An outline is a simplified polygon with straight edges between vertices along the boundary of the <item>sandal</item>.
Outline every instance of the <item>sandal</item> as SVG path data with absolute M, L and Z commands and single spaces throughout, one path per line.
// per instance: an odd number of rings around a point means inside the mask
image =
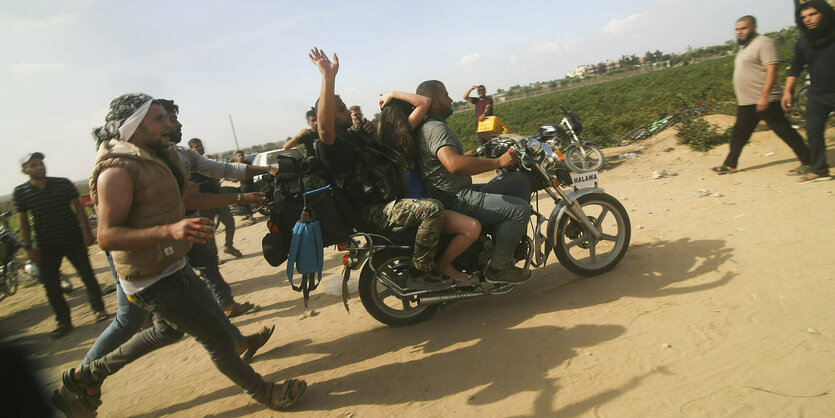
M 103 310 L 94 312 L 94 323 L 99 323 L 105 321 L 109 319 L 109 315 L 106 311 Z
M 223 252 L 227 254 L 229 254 L 235 257 L 242 257 L 243 255 L 240 250 L 237 249 L 233 247 L 228 246 L 224 248 Z
M 722 165 L 714 167 L 713 166 L 712 171 L 713 171 L 720 175 L 729 174 L 736 172 L 736 168 L 730 167 L 725 165 Z
M 245 362 L 249 362 L 259 349 L 266 344 L 266 343 L 271 337 L 275 329 L 275 325 L 268 328 L 266 326 L 258 333 L 244 338 L 248 340 L 246 349 L 241 357 Z
M 800 177 L 797 181 L 797 183 L 802 184 L 815 182 L 822 181 L 826 181 L 831 180 L 831 177 L 827 175 L 826 176 L 810 173 Z
M 455 287 L 458 288 L 465 288 L 470 287 L 476 285 L 479 281 L 477 275 L 473 274 L 463 281 L 455 281 Z
M 808 173 L 810 168 L 808 165 L 802 165 L 790 170 L 786 173 L 786 175 L 791 176 L 795 176 L 804 175 Z
M 272 409 L 279 409 L 286 408 L 297 402 L 304 392 L 307 386 L 305 381 L 297 379 L 289 379 L 280 384 L 274 384 L 267 405 Z
M 101 383 L 96 384 L 92 384 L 89 373 L 85 374 L 82 367 L 82 382 L 78 382 L 73 378 L 76 369 L 72 368 L 63 372 L 62 377 L 62 381 L 63 385 L 61 389 L 65 389 L 76 396 L 76 401 L 85 409 L 93 412 L 102 404 L 101 397 Z M 61 396 L 61 391 L 59 390 L 57 395 Z
M 224 308 L 224 311 L 229 318 L 233 318 L 244 314 L 253 313 L 257 310 L 257 306 L 249 302 L 239 303 L 235 302 L 230 305 Z
M 81 403 L 73 393 L 63 386 L 60 388 L 54 390 L 50 397 L 50 401 L 55 408 L 64 413 L 66 417 L 71 418 L 82 417 L 80 418 L 97 417 L 96 411 L 87 409 L 86 406 Z
M 70 324 L 62 323 L 57 326 L 54 330 L 50 332 L 50 337 L 54 339 L 58 339 L 63 337 L 69 333 L 74 327 Z

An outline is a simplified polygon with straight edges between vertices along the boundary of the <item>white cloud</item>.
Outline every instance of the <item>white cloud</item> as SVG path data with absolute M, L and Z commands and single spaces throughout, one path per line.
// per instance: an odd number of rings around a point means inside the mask
M 536 54 L 555 52 L 561 50 L 561 44 L 556 41 L 551 42 L 536 42 L 532 44 L 529 48 L 529 52 Z
M 477 62 L 481 59 L 481 57 L 479 53 L 472 53 L 474 54 L 470 54 L 463 56 L 456 62 L 460 65 L 468 65 L 473 64 Z
M 642 13 L 637 13 L 629 16 L 623 19 L 613 19 L 601 28 L 600 33 L 607 35 L 616 35 L 622 33 L 626 30 L 642 17 Z
M 62 63 L 29 63 L 17 62 L 15 63 L 10 63 L 7 67 L 8 72 L 16 74 L 33 74 L 56 73 L 62 73 L 67 71 L 71 68 L 69 65 Z
M 512 63 L 515 63 L 519 61 L 519 56 L 516 54 L 512 54 L 508 57 L 508 61 Z
M 47 30 L 57 26 L 73 24 L 77 23 L 77 16 L 72 14 L 63 14 L 36 18 L 30 17 L 16 16 L 0 13 L 0 26 L 14 32 L 26 32 Z

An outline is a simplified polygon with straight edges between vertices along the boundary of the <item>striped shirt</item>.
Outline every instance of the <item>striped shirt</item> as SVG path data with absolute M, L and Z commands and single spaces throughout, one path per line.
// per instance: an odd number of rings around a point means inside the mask
M 81 231 L 78 218 L 71 208 L 71 201 L 79 197 L 78 191 L 71 181 L 65 178 L 47 177 L 45 186 L 42 190 L 28 182 L 15 187 L 13 194 L 13 200 L 16 211 L 22 213 L 31 211 L 34 221 L 34 231 L 39 246 L 59 244 L 71 239 L 81 239 Z

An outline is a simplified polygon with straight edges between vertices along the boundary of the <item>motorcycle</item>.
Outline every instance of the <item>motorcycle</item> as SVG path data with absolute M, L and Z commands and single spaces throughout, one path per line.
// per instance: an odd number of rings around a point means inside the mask
M 18 276 L 24 268 L 24 264 L 16 258 L 17 251 L 24 246 L 21 239 L 10 230 L 8 219 L 11 215 L 11 211 L 0 214 L 0 261 L 3 265 L 0 265 L 0 300 L 12 295 L 16 292 L 18 285 Z
M 605 160 L 601 150 L 588 141 L 580 140 L 578 136 L 582 130 L 582 121 L 580 116 L 560 105 L 563 117 L 560 123 L 541 126 L 535 134 L 550 146 L 563 152 L 566 166 L 573 171 L 578 173 L 600 170 Z
M 619 263 L 627 251 L 631 234 L 630 218 L 621 203 L 598 186 L 596 172 L 572 175 L 564 168 L 558 166 L 560 157 L 546 141 L 554 137 L 554 125 L 539 129 L 532 137 L 517 139 L 500 138 L 487 143 L 477 149 L 476 156 L 497 157 L 510 148 L 515 148 L 519 155 L 518 162 L 512 169 L 504 169 L 504 175 L 515 170 L 525 174 L 531 182 L 537 204 L 531 215 L 531 230 L 516 247 L 514 259 L 517 265 L 524 261 L 524 269 L 543 269 L 552 250 L 562 266 L 571 272 L 583 276 L 593 276 L 609 271 Z M 396 237 L 361 232 L 351 235 L 349 241 L 339 249 L 346 252 L 343 257 L 343 301 L 347 310 L 348 282 L 352 271 L 360 271 L 358 289 L 363 306 L 375 319 L 389 326 L 405 326 L 429 320 L 441 306 L 464 300 L 485 296 L 506 294 L 514 290 L 518 284 L 493 284 L 485 280 L 493 243 L 493 226 L 484 225 L 480 238 L 454 262 L 455 267 L 478 278 L 475 284 L 460 289 L 453 284 L 443 290 L 426 290 L 410 288 L 407 284 L 408 274 L 413 248 L 408 242 L 399 242 Z M 547 193 L 555 204 L 548 217 L 538 211 L 538 195 L 540 191 Z M 570 134 L 573 123 L 564 119 Z M 584 149 L 577 145 L 578 152 Z

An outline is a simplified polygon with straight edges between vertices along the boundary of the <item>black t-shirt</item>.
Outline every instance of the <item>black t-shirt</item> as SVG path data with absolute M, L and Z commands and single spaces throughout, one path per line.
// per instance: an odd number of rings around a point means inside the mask
M 45 187 L 40 189 L 27 182 L 16 187 L 13 193 L 13 201 L 16 212 L 23 212 L 31 211 L 34 221 L 34 229 L 38 244 L 42 246 L 46 245 L 59 244 L 71 239 L 77 239 L 81 237 L 81 231 L 78 218 L 71 208 L 71 201 L 79 197 L 78 191 L 71 181 L 65 178 L 47 177 Z
M 219 194 L 220 192 L 218 181 L 215 179 L 193 171 L 190 175 L 190 180 L 197 184 L 201 193 L 215 194 Z
M 319 141 L 318 132 L 311 131 L 299 138 L 299 143 L 305 145 L 305 152 L 307 157 L 315 156 L 315 143 Z

